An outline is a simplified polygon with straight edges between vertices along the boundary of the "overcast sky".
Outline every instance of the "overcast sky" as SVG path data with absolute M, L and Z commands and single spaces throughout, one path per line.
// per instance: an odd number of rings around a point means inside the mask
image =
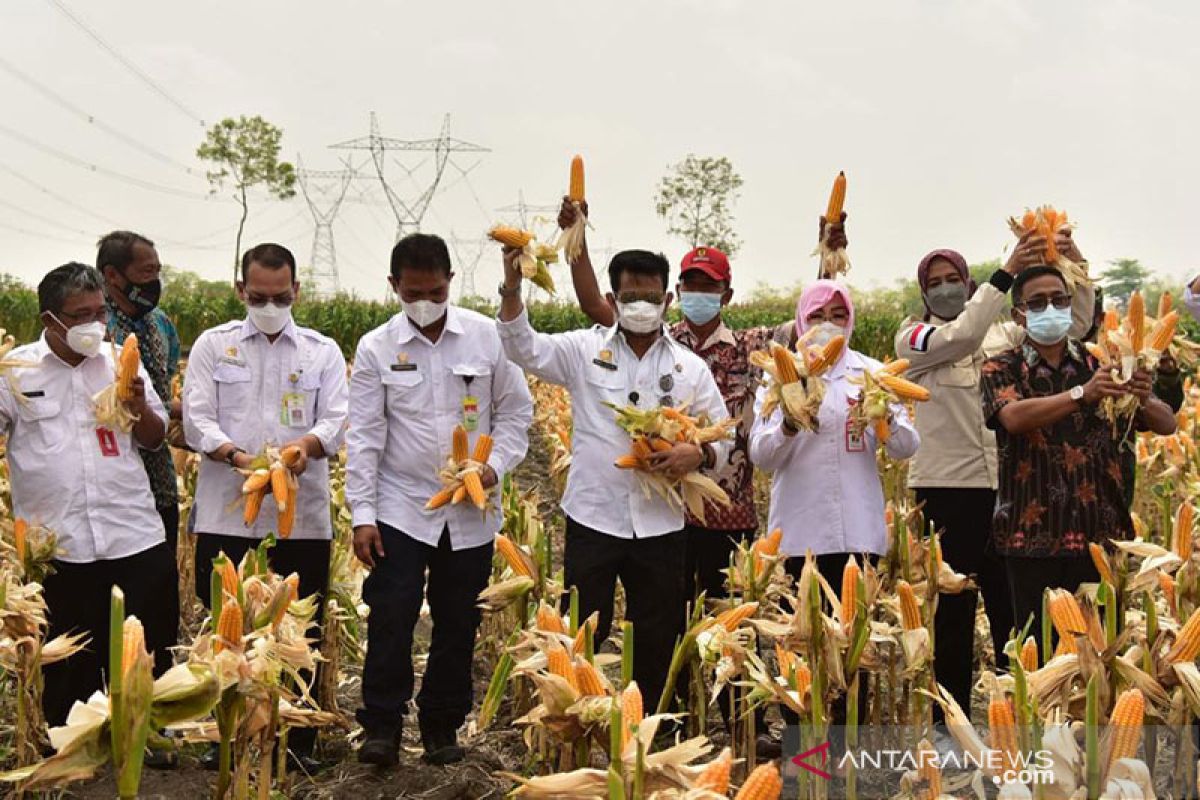
M 945 0 L 827 3 L 714 0 L 642 2 L 417 2 L 271 0 L 171 3 L 130 0 L 3 0 L 0 17 L 0 269 L 31 281 L 67 259 L 93 261 L 96 236 L 118 223 L 156 238 L 164 261 L 217 279 L 229 271 L 238 208 L 228 199 L 211 199 L 194 153 L 207 124 L 226 116 L 260 114 L 284 129 L 284 153 L 313 169 L 337 169 L 339 153 L 327 145 L 367 134 L 372 109 L 384 135 L 405 139 L 432 137 L 450 112 L 452 135 L 491 148 L 481 156 L 464 153 L 448 171 L 422 229 L 459 238 L 458 258 L 473 261 L 478 237 L 522 191 L 529 204 L 553 204 L 566 188 L 569 157 L 579 151 L 586 159 L 596 247 L 661 249 L 676 266 L 686 247 L 668 236 L 653 207 L 654 186 L 668 165 L 691 153 L 728 157 L 744 179 L 735 225 L 745 245 L 734 261 L 735 287 L 745 293 L 761 282 L 781 286 L 812 277 L 815 224 L 837 170 L 847 171 L 853 285 L 866 287 L 912 277 L 921 254 L 934 247 L 954 247 L 975 262 L 998 256 L 1012 240 L 1003 220 L 1031 204 L 1050 203 L 1070 211 L 1082 249 L 1096 266 L 1117 257 L 1134 257 L 1174 278 L 1200 268 L 1194 237 L 1200 182 L 1199 4 L 1186 2 Z M 334 226 L 342 286 L 381 299 L 395 223 L 374 184 L 364 180 Z M 314 226 L 300 198 L 252 205 L 247 241 L 278 240 L 308 263 Z M 391 160 L 387 173 L 402 197 L 410 200 L 430 172 L 419 156 L 396 154 L 415 172 L 413 181 Z M 170 101 L 145 84 L 63 13 L 63 5 L 167 91 Z M 498 252 L 488 247 L 477 273 L 476 288 L 490 296 L 499 276 Z M 72 111 L 44 94 L 47 89 L 72 104 Z M 35 143 L 78 159 L 71 164 Z

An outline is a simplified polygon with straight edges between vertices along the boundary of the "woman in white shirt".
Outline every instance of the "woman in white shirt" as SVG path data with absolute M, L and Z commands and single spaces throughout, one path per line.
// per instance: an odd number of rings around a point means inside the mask
M 819 571 L 836 586 L 849 554 L 865 554 L 872 558 L 886 552 L 887 531 L 884 516 L 884 498 L 876 464 L 877 439 L 871 425 L 859 434 L 851 423 L 850 412 L 861 391 L 853 381 L 861 379 L 863 372 L 879 370 L 881 363 L 851 349 L 855 313 L 848 290 L 833 281 L 819 280 L 804 289 L 798 302 L 796 320 L 801 333 L 817 328 L 808 343 L 819 345 L 841 334 L 848 343 L 837 363 L 824 375 L 825 389 L 816 433 L 798 428 L 780 406 L 767 419 L 760 416 L 766 389 L 760 389 L 755 400 L 755 420 L 750 435 L 750 458 L 759 468 L 773 473 L 768 528 L 783 530 L 781 551 L 788 556 L 788 572 L 798 575 L 806 550 L 815 554 Z M 920 439 L 903 404 L 892 404 L 886 450 L 892 458 L 906 459 L 915 453 Z

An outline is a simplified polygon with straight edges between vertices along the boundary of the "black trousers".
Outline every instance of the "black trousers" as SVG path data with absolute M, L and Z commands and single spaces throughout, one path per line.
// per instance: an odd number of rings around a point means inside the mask
M 475 639 L 481 616 L 476 597 L 485 588 L 491 572 L 493 543 L 455 551 L 451 548 L 449 531 L 444 530 L 437 547 L 425 544 L 382 522 L 378 524 L 386 557 L 375 556 L 376 565 L 364 582 L 362 597 L 371 610 L 367 628 L 367 649 L 362 678 L 363 705 L 356 717 L 371 738 L 397 734 L 414 691 L 415 680 L 412 657 L 413 635 L 424 596 L 428 601 L 433 626 L 427 663 L 417 701 L 419 724 L 455 729 L 462 725 L 473 704 L 472 668 Z
M 943 560 L 956 571 L 974 577 L 979 586 L 979 592 L 939 595 L 934 625 L 936 678 L 951 694 L 963 709 L 969 713 L 972 687 L 973 649 L 978 595 L 982 593 L 998 669 L 1006 669 L 1007 659 L 1003 651 L 1013 628 L 1013 611 L 1004 561 L 991 545 L 991 529 L 996 493 L 989 489 L 959 488 L 919 488 L 915 491 L 917 502 L 924 502 L 926 525 L 940 531 Z M 940 719 L 940 706 L 935 706 L 935 715 Z
M 331 544 L 329 540 L 288 539 L 277 541 L 267 554 L 272 570 L 283 577 L 295 572 L 299 577 L 298 592 L 301 598 L 316 594 L 320 597 L 313 620 L 319 631 L 323 621 L 324 597 L 328 587 Z M 210 582 L 213 569 L 213 560 L 222 552 L 237 565 L 248 550 L 258 547 L 261 539 L 215 534 L 201 533 L 197 535 L 195 558 L 195 588 L 197 596 L 207 607 L 211 591 Z M 306 755 L 311 754 L 316 740 L 316 728 L 295 728 L 288 735 L 289 748 L 295 752 Z M 310 675 L 301 673 L 306 681 Z
M 180 518 L 179 505 L 174 505 L 157 506 L 156 509 L 163 523 L 167 546 L 171 553 L 175 554 L 177 549 L 178 533 L 180 525 Z
M 154 657 L 156 675 L 162 673 L 171 663 L 170 647 L 176 644 L 178 628 L 178 579 L 174 555 L 161 543 L 149 549 L 124 558 L 83 563 L 53 562 L 55 572 L 44 580 L 44 596 L 50 616 L 49 638 L 68 633 L 86 633 L 91 640 L 86 649 L 62 661 L 45 667 L 43 707 L 49 725 L 63 725 L 73 701 L 85 701 L 94 691 L 103 689 L 108 668 L 111 587 L 119 586 L 125 594 L 125 615 L 138 617 L 144 627 L 147 648 Z
M 1030 630 L 1041 650 L 1042 599 L 1045 588 L 1061 588 L 1074 593 L 1082 582 L 1098 582 L 1099 576 L 1088 554 L 1074 556 L 1062 556 L 1045 558 L 1008 556 L 1006 562 L 1016 624 L 1022 627 L 1031 616 L 1033 620 Z M 1043 661 L 1050 655 L 1042 653 Z
M 648 709 L 656 708 L 665 684 L 676 639 L 683 631 L 685 623 L 685 530 L 639 539 L 624 539 L 598 532 L 567 517 L 564 554 L 565 588 L 578 587 L 580 619 L 599 611 L 599 624 L 594 641 L 602 642 L 611 631 L 616 583 L 619 578 L 625 593 L 626 603 L 625 618 L 634 625 L 634 676 Z
M 158 506 L 157 511 L 163 523 L 167 549 L 173 562 L 177 563 L 177 547 L 180 516 L 178 505 Z M 177 639 L 180 617 L 179 584 L 178 578 L 169 593 L 163 600 L 169 607 L 163 611 L 175 620 L 176 634 Z M 160 674 L 172 665 L 173 657 L 170 652 L 165 650 L 160 653 L 155 653 L 155 668 Z
M 755 530 L 722 530 L 706 528 L 688 524 L 685 528 L 686 540 L 685 581 L 685 595 L 690 601 L 703 591 L 708 599 L 719 599 L 727 597 L 725 569 L 729 568 L 731 556 L 738 544 L 753 537 Z

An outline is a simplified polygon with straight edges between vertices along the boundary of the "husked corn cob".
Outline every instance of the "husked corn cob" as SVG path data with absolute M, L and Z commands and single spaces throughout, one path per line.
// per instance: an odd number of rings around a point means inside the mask
M 595 629 L 595 622 L 589 618 L 580 625 L 573 641 L 572 652 L 575 654 L 583 653 L 585 647 L 587 632 L 590 630 L 594 635 Z
M 841 605 L 841 618 L 843 625 L 847 628 L 853 625 L 857 610 L 857 596 L 858 582 L 861 572 L 854 557 L 850 555 L 843 570 L 840 601 Z
M 537 629 L 546 632 L 566 635 L 566 631 L 561 617 L 557 612 L 544 602 L 540 603 L 536 612 L 535 623 Z
M 819 355 L 809 366 L 809 375 L 818 376 L 822 374 L 835 364 L 840 357 L 845 344 L 845 336 L 837 335 L 823 346 Z
M 298 464 L 303 453 L 300 447 L 296 445 L 291 445 L 284 448 L 280 452 L 279 460 L 282 464 L 290 470 Z
M 280 465 L 276 465 L 270 471 L 270 484 L 272 494 L 278 509 L 281 512 L 285 511 L 287 507 L 288 483 L 286 470 Z
M 1023 669 L 1027 672 L 1033 672 L 1037 670 L 1039 661 L 1037 644 L 1033 636 L 1029 636 L 1025 641 L 1020 652 L 1020 661 Z
M 1106 310 L 1104 317 L 1103 329 L 1110 332 L 1117 330 L 1120 326 L 1118 313 L 1115 308 L 1110 308 Z
M 839 175 L 835 178 L 827 207 L 825 218 L 828 224 L 835 224 L 840 222 L 845 199 L 847 184 L 844 171 L 839 171 Z
M 731 748 L 725 747 L 718 758 L 708 764 L 693 783 L 693 789 L 706 790 L 724 797 L 728 791 L 733 758 Z
M 1111 366 L 1111 359 L 1107 348 L 1097 343 L 1089 342 L 1085 342 L 1085 349 L 1098 361 L 1100 365 L 1106 367 Z
M 574 689 L 578 690 L 578 683 L 573 665 L 570 656 L 560 644 L 553 644 L 547 651 L 547 668 L 549 673 L 563 678 Z
M 246 495 L 266 489 L 271 479 L 271 472 L 266 469 L 259 469 L 252 472 L 244 481 L 242 487 L 242 493 Z
M 1168 663 L 1176 663 L 1194 661 L 1200 652 L 1200 608 L 1197 608 L 1192 614 L 1179 632 L 1175 641 L 1168 653 L 1166 659 Z
M 123 343 L 118 363 L 117 380 L 117 396 L 123 403 L 131 399 L 133 379 L 137 377 L 140 360 L 140 350 L 138 340 L 134 333 L 129 333 Z
M 775 648 L 775 654 L 779 673 L 783 678 L 788 678 L 799 662 L 795 654 L 790 651 L 785 649 L 776 641 Z
M 927 401 L 930 396 L 929 390 L 922 386 L 904 378 L 886 373 L 880 373 L 875 376 L 879 383 L 902 400 L 911 400 L 920 402 Z
M 496 546 L 509 567 L 518 575 L 532 578 L 533 576 L 526 563 L 523 554 L 515 543 L 504 534 L 496 533 Z
M 1091 559 L 1101 579 L 1106 582 L 1111 586 L 1115 586 L 1115 581 L 1103 547 L 1099 543 L 1093 542 L 1089 542 L 1088 547 Z
M 631 447 L 631 453 L 637 458 L 643 461 L 647 459 L 653 454 L 653 450 L 649 443 L 645 437 L 639 437 L 632 440 Z
M 752 550 L 757 553 L 762 555 L 773 556 L 777 555 L 782 541 L 782 529 L 776 528 L 765 537 L 761 537 L 754 542 L 752 546 Z
M 1145 340 L 1145 313 L 1144 300 L 1139 290 L 1134 290 L 1128 302 L 1127 323 L 1131 347 L 1134 353 L 1141 353 L 1144 348 Z
M 267 492 L 267 486 L 245 496 L 245 503 L 243 519 L 245 527 L 251 527 L 256 521 L 260 511 Z
M 1193 553 L 1194 508 L 1190 501 L 1185 500 L 1176 513 L 1173 529 L 1172 548 L 1175 554 L 1183 561 L 1188 561 Z
M 791 353 L 788 349 L 773 341 L 770 346 L 770 351 L 776 367 L 779 383 L 784 384 L 796 383 L 799 379 L 799 375 Z
M 674 446 L 672 443 L 664 439 L 657 437 L 648 439 L 651 450 L 655 452 L 664 452 L 672 450 Z
M 17 517 L 14 521 L 13 531 L 14 547 L 18 560 L 24 563 L 27 549 L 27 543 L 28 525 L 26 519 Z
M 576 202 L 582 202 L 585 198 L 585 178 L 583 158 L 579 155 L 575 155 L 572 159 L 570 169 L 570 177 L 568 195 L 569 199 Z
M 900 604 L 902 624 L 905 630 L 914 630 L 922 627 L 921 613 L 911 586 L 906 580 L 898 580 L 896 588 Z
M 638 469 L 642 468 L 644 464 L 643 460 L 633 454 L 623 454 L 615 460 L 614 465 L 620 469 Z
M 908 369 L 911 364 L 911 360 L 904 358 L 899 358 L 888 362 L 883 365 L 882 371 L 894 375 L 902 375 Z
M 604 696 L 608 694 L 604 683 L 598 671 L 593 664 L 585 660 L 579 660 L 574 666 L 577 688 L 582 696 Z
M 918 769 L 919 776 L 926 784 L 925 798 L 929 800 L 938 800 L 942 795 L 942 776 L 940 767 L 937 762 L 936 753 L 931 743 L 927 740 L 922 740 L 919 747 L 919 755 L 920 761 Z
M 237 569 L 231 560 L 222 553 L 223 561 L 220 568 L 223 592 L 230 597 L 237 598 L 241 580 Z
M 277 517 L 278 533 L 283 540 L 289 538 L 294 528 L 296 513 L 298 485 L 298 481 L 292 473 L 285 469 L 281 470 L 287 477 L 287 486 L 285 507 L 279 510 Z
M 481 464 L 486 464 L 491 454 L 493 446 L 493 440 L 491 436 L 485 433 L 481 433 L 477 439 L 472 459 Z
M 217 635 L 213 641 L 213 647 L 214 653 L 218 653 L 225 649 L 232 647 L 240 649 L 243 630 L 243 623 L 242 610 L 236 599 L 228 598 L 223 602 L 216 630 Z
M 1164 597 L 1171 612 L 1177 616 L 1176 595 L 1176 582 L 1172 576 L 1164 572 L 1160 571 L 1158 574 L 1158 580 L 1160 588 L 1164 592 Z
M 774 762 L 767 762 L 756 767 L 739 790 L 736 796 L 736 800 L 778 800 L 783 788 L 782 779 Z
M 1158 320 L 1151 332 L 1148 345 L 1149 349 L 1159 353 L 1165 352 L 1173 340 L 1179 317 L 1178 311 L 1170 311 Z
M 142 624 L 135 615 L 124 620 L 122 635 L 122 674 L 126 673 L 135 662 L 139 655 L 146 652 L 144 629 Z
M 443 488 L 433 495 L 428 501 L 425 506 L 425 510 L 434 510 L 442 507 L 450 503 L 458 486 L 453 484 Z
M 478 472 L 474 470 L 470 470 L 463 473 L 462 478 L 466 493 L 468 497 L 475 506 L 481 510 L 487 509 L 487 495 L 482 485 L 482 481 Z
M 1135 687 L 1121 693 L 1115 704 L 1109 722 L 1112 733 L 1111 744 L 1107 765 L 1109 770 L 1119 759 L 1136 757 L 1141 737 L 1144 719 L 1145 701 L 1142 692 Z
M 1088 632 L 1088 626 L 1078 602 L 1072 594 L 1062 589 L 1052 589 L 1048 605 L 1054 627 L 1059 637 L 1058 652 L 1063 653 L 1074 653 L 1078 651 L 1074 634 Z
M 465 484 L 460 483 L 455 490 L 451 501 L 453 505 L 457 505 L 465 500 L 467 496 L 467 489 Z
M 715 624 L 720 624 L 729 632 L 733 632 L 744 621 L 754 615 L 758 609 L 759 605 L 757 602 L 744 603 L 721 612 L 715 619 Z
M 1004 764 L 1009 768 L 1013 768 L 1017 764 L 1018 743 L 1013 709 L 1009 701 L 1004 696 L 994 696 L 991 700 L 988 707 L 988 719 L 991 748 L 1003 754 Z
M 533 238 L 533 233 L 519 229 L 502 225 L 497 225 L 488 231 L 488 237 L 507 247 L 520 248 L 524 248 Z
M 1172 295 L 1169 291 L 1165 291 L 1160 295 L 1158 309 L 1156 317 L 1160 320 L 1172 311 L 1173 299 Z
M 468 440 L 468 436 L 467 432 L 463 426 L 459 425 L 454 428 L 452 435 L 452 457 L 456 464 L 465 461 L 469 457 Z
M 634 728 L 642 722 L 644 716 L 642 695 L 636 681 L 631 681 L 622 692 L 620 699 L 622 730 L 621 747 L 623 751 L 631 736 Z

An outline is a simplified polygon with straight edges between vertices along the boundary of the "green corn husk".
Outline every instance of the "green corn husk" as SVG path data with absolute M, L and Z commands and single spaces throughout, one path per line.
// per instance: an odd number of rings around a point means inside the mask
M 632 622 L 626 621 L 622 625 L 622 687 L 626 686 L 633 680 L 634 638 L 634 631 Z
M 515 643 L 517 636 L 515 632 L 510 638 L 493 672 L 486 695 L 480 709 L 477 725 L 480 730 L 487 729 L 500 707 L 515 662 L 507 648 Z
M 125 611 L 124 595 L 119 587 L 115 586 L 111 589 L 110 606 L 109 653 L 108 677 L 109 681 L 110 751 L 114 754 L 124 753 L 122 739 L 128 731 L 124 693 L 122 664 Z
M 1088 798 L 1098 798 L 1100 794 L 1101 772 L 1098 720 L 1099 711 L 1098 704 L 1098 677 L 1094 674 L 1087 683 L 1086 698 L 1085 726 L 1086 756 L 1086 774 L 1087 794 Z

